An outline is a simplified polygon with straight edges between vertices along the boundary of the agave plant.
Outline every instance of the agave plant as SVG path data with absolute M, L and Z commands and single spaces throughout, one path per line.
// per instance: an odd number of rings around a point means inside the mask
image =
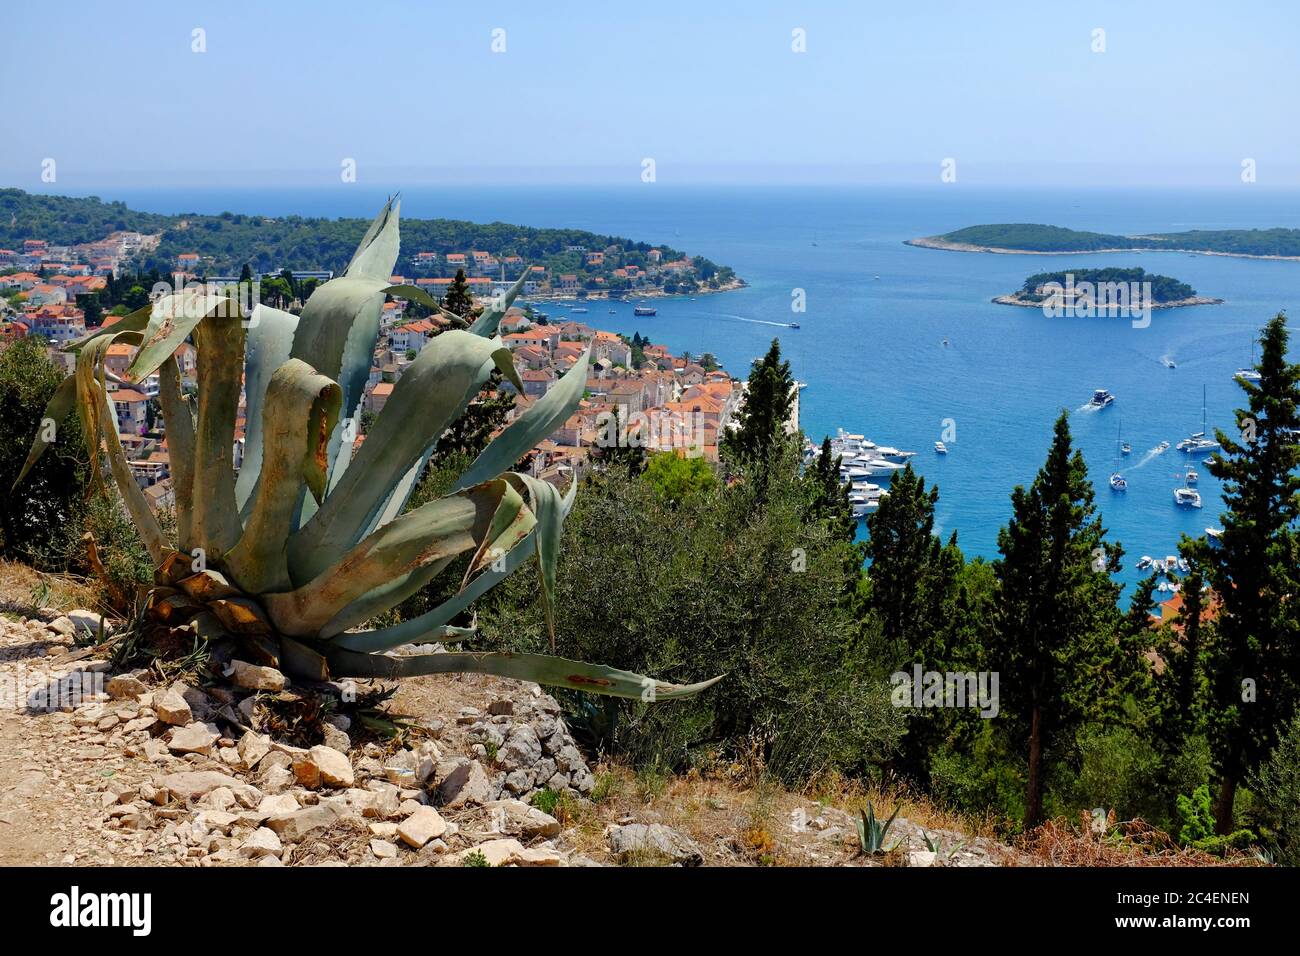
M 57 427 L 75 408 L 93 460 L 102 456 L 157 570 L 146 602 L 152 619 L 170 627 L 186 627 L 205 639 L 234 638 L 253 659 L 308 678 L 389 677 L 452 672 L 487 673 L 614 696 L 662 700 L 694 695 L 715 681 L 676 686 L 617 669 L 537 654 L 460 651 L 397 656 L 384 653 L 401 645 L 461 642 L 474 634 L 450 623 L 480 596 L 534 556 L 554 650 L 553 599 L 561 527 L 574 499 L 576 480 L 563 495 L 550 483 L 508 469 L 574 412 L 586 382 L 588 354 L 490 443 L 446 495 L 408 511 L 407 502 L 442 433 L 461 415 L 495 368 L 523 392 L 508 350 L 496 334 L 501 318 L 523 286 L 523 279 L 470 323 L 444 312 L 461 326 L 435 337 L 409 365 L 361 445 L 352 440 L 387 294 L 439 306 L 420 289 L 389 284 L 399 247 L 399 204 L 391 199 L 372 223 L 343 274 L 317 288 L 298 316 L 257 304 L 248 316 L 224 293 L 204 287 L 173 293 L 66 347 L 76 354 L 75 371 L 56 388 L 19 480 L 57 436 Z M 169 541 L 129 470 L 106 389 L 108 348 L 118 342 L 138 347 L 122 382 L 136 383 L 157 372 L 175 493 L 176 536 Z M 425 586 L 463 553 L 472 557 L 457 594 L 429 612 L 389 627 L 366 629 L 364 624 Z M 189 338 L 197 349 L 197 402 L 183 393 L 175 352 Z M 237 474 L 231 461 L 241 388 L 247 405 L 245 455 Z M 91 480 L 103 491 L 104 476 L 94 467 Z
M 889 850 L 884 849 L 884 843 L 890 828 L 900 809 L 896 806 L 894 812 L 883 825 L 875 815 L 872 803 L 868 800 L 866 808 L 860 813 L 860 819 L 856 821 L 860 850 L 864 855 L 875 855 L 882 852 L 892 852 L 901 841 L 896 842 Z

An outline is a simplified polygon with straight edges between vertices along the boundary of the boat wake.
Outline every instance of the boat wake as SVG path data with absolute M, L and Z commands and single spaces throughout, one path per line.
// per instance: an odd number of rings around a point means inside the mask
M 1097 405 L 1090 403 L 1086 403 L 1075 410 L 1076 413 L 1080 413 L 1091 414 L 1100 411 L 1103 406 Z
M 1168 450 L 1168 446 L 1162 447 L 1158 445 L 1146 451 L 1141 460 L 1132 468 L 1135 470 L 1143 467 L 1156 458 L 1162 455 Z
M 755 324 L 761 324 L 769 326 L 784 328 L 789 327 L 789 323 L 775 322 L 773 321 L 750 318 L 733 314 L 721 313 L 720 316 L 734 320 Z

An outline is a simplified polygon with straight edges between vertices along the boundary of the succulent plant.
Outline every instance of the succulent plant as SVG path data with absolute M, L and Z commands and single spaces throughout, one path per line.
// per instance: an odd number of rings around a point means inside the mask
M 883 846 L 890 828 L 900 809 L 896 806 L 894 812 L 883 825 L 875 815 L 873 805 L 869 800 L 866 807 L 860 814 L 860 819 L 856 821 L 860 852 L 866 855 L 875 855 L 883 852 L 888 853 L 897 848 L 899 841 L 887 850 Z
M 390 284 L 399 246 L 399 204 L 391 199 L 372 223 L 344 273 L 316 289 L 298 316 L 258 304 L 247 316 L 227 293 L 203 286 L 172 293 L 66 347 L 77 355 L 75 371 L 56 388 L 19 480 L 55 439 L 58 426 L 75 408 L 94 462 L 102 453 L 129 515 L 157 568 L 147 602 L 151 619 L 208 638 L 234 638 L 246 654 L 306 678 L 389 677 L 452 672 L 488 673 L 613 696 L 663 700 L 694 695 L 715 681 L 679 686 L 613 668 L 536 654 L 460 651 L 400 656 L 384 653 L 401 645 L 462 642 L 474 633 L 450 623 L 480 596 L 534 556 L 554 647 L 552 602 L 562 523 L 574 500 L 576 480 L 564 495 L 550 483 L 508 469 L 575 410 L 585 385 L 588 354 L 490 443 L 446 495 L 407 511 L 409 498 L 444 431 L 461 415 L 495 368 L 523 391 L 508 350 L 496 333 L 506 309 L 522 289 L 523 278 L 470 323 L 444 312 L 460 326 L 432 339 L 406 369 L 360 446 L 352 440 L 387 294 L 438 308 L 420 289 Z M 123 381 L 133 384 L 157 372 L 175 493 L 176 537 L 169 541 L 129 470 L 106 389 L 108 348 L 118 342 L 138 347 Z M 464 553 L 472 557 L 457 594 L 433 610 L 391 626 L 363 630 L 363 625 L 421 589 Z M 191 337 L 197 352 L 197 401 L 184 394 L 175 351 Z M 245 455 L 237 474 L 232 459 L 241 388 L 246 402 Z M 103 472 L 92 467 L 92 483 L 104 491 Z

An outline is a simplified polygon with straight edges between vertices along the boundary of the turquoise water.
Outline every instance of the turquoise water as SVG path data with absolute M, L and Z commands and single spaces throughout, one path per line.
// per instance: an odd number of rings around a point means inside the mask
M 1173 448 L 1158 457 L 1146 453 L 1164 439 L 1172 445 L 1200 427 L 1202 386 L 1206 386 L 1209 427 L 1229 427 L 1243 396 L 1230 376 L 1250 360 L 1254 332 L 1280 308 L 1300 316 L 1300 263 L 1174 254 L 1033 256 L 952 253 L 906 247 L 902 240 L 984 222 L 1039 222 L 1116 233 L 1300 225 L 1300 193 L 1265 192 L 1251 185 L 1224 192 L 1008 191 L 947 185 L 930 188 L 685 188 L 655 183 L 624 189 L 540 188 L 425 188 L 404 191 L 403 215 L 509 221 L 539 226 L 570 226 L 668 244 L 731 266 L 752 285 L 734 293 L 657 301 L 657 317 L 633 319 L 630 305 L 591 304 L 588 323 L 620 332 L 640 331 L 675 351 L 712 352 L 737 376 L 778 336 L 804 390 L 802 426 L 814 440 L 839 427 L 918 453 L 914 465 L 941 488 L 938 521 L 944 534 L 955 529 L 967 554 L 993 556 L 1013 485 L 1031 480 L 1044 457 L 1055 415 L 1070 408 L 1075 441 L 1084 451 L 1110 537 L 1126 546 L 1125 581 L 1133 581 L 1138 554 L 1171 554 L 1181 533 L 1199 534 L 1218 521 L 1218 482 L 1199 466 L 1204 510 L 1178 510 L 1171 499 L 1189 459 Z M 990 298 L 1013 290 L 1034 271 L 1135 264 L 1182 280 L 1225 304 L 1156 311 L 1149 328 L 1135 330 L 1127 319 L 1047 319 L 1040 311 L 995 305 Z M 385 196 L 383 189 L 349 185 L 313 190 L 103 191 L 101 195 L 149 210 L 371 216 Z M 1116 461 L 1116 431 L 1119 424 L 1134 453 L 1123 464 L 1130 490 L 1113 494 L 1105 482 Z M 1077 411 L 1097 387 L 1115 392 L 1116 404 L 1096 414 Z M 932 452 L 948 418 L 957 432 L 946 458 Z M 792 289 L 805 289 L 807 312 L 791 313 Z M 778 326 L 799 321 L 799 331 Z

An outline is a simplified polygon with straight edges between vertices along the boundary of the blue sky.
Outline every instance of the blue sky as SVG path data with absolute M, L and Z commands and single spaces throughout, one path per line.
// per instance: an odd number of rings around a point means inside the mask
M 1260 185 L 1300 186 L 1300 132 L 1296 104 L 1300 3 L 1085 2 L 631 3 L 341 3 L 94 3 L 65 0 L 57 10 L 31 2 L 9 9 L 0 79 L 11 125 L 0 147 L 0 181 L 38 189 L 41 161 L 55 158 L 61 183 L 183 184 L 337 181 L 343 158 L 356 159 L 359 178 L 413 181 L 638 181 L 644 157 L 654 158 L 659 181 L 933 181 L 945 157 L 957 160 L 959 180 L 1004 183 L 1235 185 L 1244 159 L 1255 159 Z M 791 52 L 793 29 L 806 30 L 806 53 Z M 191 52 L 195 28 L 205 31 L 206 53 Z M 493 29 L 505 30 L 505 53 L 492 52 Z M 1105 53 L 1092 52 L 1096 28 L 1105 30 Z

